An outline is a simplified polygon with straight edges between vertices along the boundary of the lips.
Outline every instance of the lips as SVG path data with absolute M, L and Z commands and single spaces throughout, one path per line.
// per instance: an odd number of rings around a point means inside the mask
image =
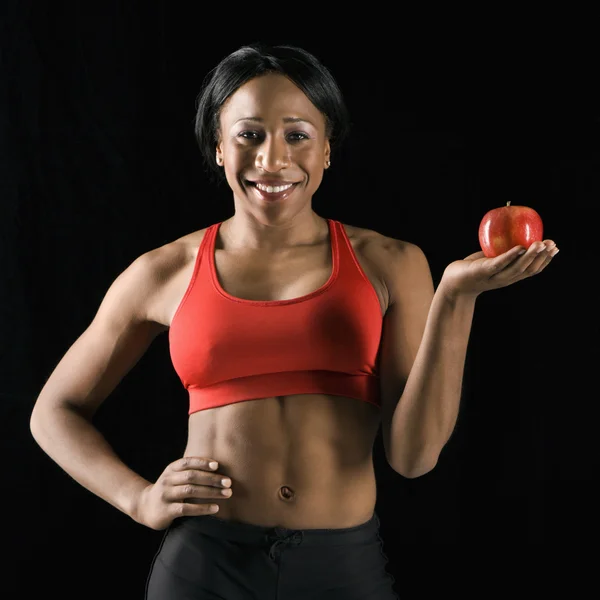
M 262 200 L 267 201 L 271 201 L 283 200 L 288 197 L 295 190 L 297 183 L 293 182 L 273 180 L 263 180 L 259 181 L 246 181 L 253 188 L 253 192 Z

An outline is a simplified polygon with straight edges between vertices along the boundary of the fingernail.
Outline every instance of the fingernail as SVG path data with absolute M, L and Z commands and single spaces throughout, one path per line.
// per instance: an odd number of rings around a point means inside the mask
M 213 469 L 217 469 L 218 467 L 218 463 L 216 462 L 210 462 L 209 465 L 209 467 Z

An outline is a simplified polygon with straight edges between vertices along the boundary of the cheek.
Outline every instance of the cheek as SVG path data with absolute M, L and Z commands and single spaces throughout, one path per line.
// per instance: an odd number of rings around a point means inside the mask
M 324 152 L 323 150 L 312 148 L 302 148 L 293 153 L 293 155 L 297 161 L 299 163 L 304 165 L 311 170 L 315 168 L 318 168 L 323 165 L 324 159 Z
M 324 156 L 319 155 L 315 156 L 313 155 L 307 163 L 308 170 L 312 173 L 316 172 L 321 175 L 324 168 L 324 160 L 325 162 Z
M 236 170 L 243 167 L 254 160 L 254 154 L 247 148 L 236 146 L 231 146 L 225 149 L 224 148 L 225 164 L 229 169 Z

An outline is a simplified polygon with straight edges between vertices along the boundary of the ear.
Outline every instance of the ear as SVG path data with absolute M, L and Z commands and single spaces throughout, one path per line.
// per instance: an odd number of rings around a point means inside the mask
M 217 164 L 222 165 L 223 163 L 222 143 L 220 138 L 219 136 L 215 151 L 216 160 Z

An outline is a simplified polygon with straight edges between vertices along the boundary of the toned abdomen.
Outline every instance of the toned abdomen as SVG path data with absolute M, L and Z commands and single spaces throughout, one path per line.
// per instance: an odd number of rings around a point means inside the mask
M 375 507 L 376 487 L 372 456 L 373 445 L 380 421 L 380 408 L 359 400 L 334 396 L 314 395 L 296 395 L 247 401 L 194 413 L 189 418 L 188 442 L 184 455 L 211 458 L 219 462 L 218 473 L 231 478 L 233 495 L 229 498 L 205 501 L 220 505 L 217 518 L 271 527 L 278 526 L 292 529 L 353 527 L 369 520 Z

